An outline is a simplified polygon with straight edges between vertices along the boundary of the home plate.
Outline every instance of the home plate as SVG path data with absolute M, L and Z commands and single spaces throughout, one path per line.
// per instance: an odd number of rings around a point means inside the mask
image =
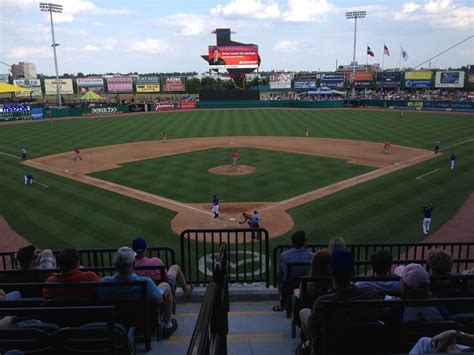
M 230 221 L 235 221 L 235 218 L 229 218 Z

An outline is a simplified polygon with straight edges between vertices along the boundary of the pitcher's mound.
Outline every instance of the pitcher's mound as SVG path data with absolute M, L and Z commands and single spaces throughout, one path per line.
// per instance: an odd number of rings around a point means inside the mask
M 213 174 L 222 175 L 231 175 L 229 176 L 238 175 L 244 175 L 254 173 L 256 170 L 256 168 L 252 166 L 244 165 L 233 166 L 229 165 L 222 165 L 224 166 L 219 166 L 211 168 L 208 171 Z

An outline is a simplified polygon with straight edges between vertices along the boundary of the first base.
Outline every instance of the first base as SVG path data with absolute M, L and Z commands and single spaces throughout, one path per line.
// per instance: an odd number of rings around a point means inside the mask
M 235 218 L 229 218 L 230 221 L 235 221 Z

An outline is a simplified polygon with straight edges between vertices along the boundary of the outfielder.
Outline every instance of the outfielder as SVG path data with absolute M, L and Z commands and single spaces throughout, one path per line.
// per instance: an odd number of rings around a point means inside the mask
M 424 206 L 423 209 L 423 213 L 424 217 L 423 222 L 423 231 L 424 235 L 428 235 L 430 230 L 431 220 L 431 216 L 433 208 L 433 204 L 428 205 L 430 206 Z
M 215 194 L 213 198 L 213 202 L 212 213 L 214 214 L 214 218 L 218 218 L 219 216 L 219 201 L 216 195 Z
M 450 159 L 451 169 L 452 170 L 454 169 L 456 162 L 456 157 L 454 153 L 451 153 Z

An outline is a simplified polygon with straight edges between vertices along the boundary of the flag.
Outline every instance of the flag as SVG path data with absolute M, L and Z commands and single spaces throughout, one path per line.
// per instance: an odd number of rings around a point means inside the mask
M 402 48 L 401 51 L 401 57 L 406 61 L 407 61 L 409 57 L 407 52 Z
M 367 48 L 367 55 L 370 55 L 368 56 L 374 57 L 375 55 L 373 51 L 371 50 L 369 46 Z
M 390 56 L 390 54 L 388 49 L 386 45 L 384 45 L 384 55 Z

